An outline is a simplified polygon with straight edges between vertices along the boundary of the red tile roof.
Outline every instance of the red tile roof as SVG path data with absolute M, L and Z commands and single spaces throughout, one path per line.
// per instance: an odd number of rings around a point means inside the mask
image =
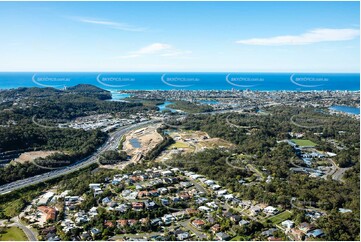
M 46 220 L 54 220 L 56 219 L 56 215 L 57 211 L 53 208 L 46 206 L 40 206 L 39 205 L 38 210 L 46 214 Z
M 202 220 L 197 219 L 193 221 L 192 220 L 192 224 L 198 227 L 205 225 L 205 222 Z

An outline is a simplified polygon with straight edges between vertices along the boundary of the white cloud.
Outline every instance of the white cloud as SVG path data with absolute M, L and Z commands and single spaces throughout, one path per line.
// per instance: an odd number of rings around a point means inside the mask
M 86 18 L 76 17 L 77 18 L 72 18 L 80 22 L 90 24 L 105 26 L 111 28 L 120 30 L 124 31 L 137 32 L 141 32 L 146 30 L 146 29 L 139 27 L 133 26 L 126 23 L 115 22 L 111 21 L 95 19 Z
M 299 35 L 289 35 L 279 36 L 267 38 L 255 38 L 236 41 L 236 43 L 250 45 L 263 45 L 267 46 L 284 45 L 305 45 L 314 43 L 336 41 L 342 41 L 351 40 L 359 36 L 360 32 L 358 29 L 329 29 L 326 28 L 322 29 L 315 29 Z
M 147 54 L 153 54 L 165 51 L 171 50 L 173 47 L 171 45 L 162 43 L 153 43 L 138 50 L 133 53 L 135 53 L 140 55 Z
M 191 51 L 187 50 L 183 51 L 181 50 L 172 50 L 172 51 L 165 53 L 161 54 L 161 56 L 168 57 L 182 56 L 187 55 L 192 53 Z
M 148 45 L 139 49 L 135 51 L 130 52 L 126 55 L 116 57 L 119 58 L 123 58 L 121 59 L 128 58 L 134 58 L 149 55 L 156 55 L 166 57 L 184 56 L 185 55 L 191 54 L 193 52 L 186 50 L 186 51 L 178 49 L 169 44 L 163 43 L 155 43 Z

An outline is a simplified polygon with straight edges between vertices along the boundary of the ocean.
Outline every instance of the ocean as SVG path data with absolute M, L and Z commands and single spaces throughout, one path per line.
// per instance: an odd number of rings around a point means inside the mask
M 337 74 L 325 73 L 223 73 L 219 72 L 213 73 L 179 73 L 171 72 L 169 73 L 147 72 L 128 73 L 130 72 L 114 73 L 74 72 L 70 73 L 48 72 L 35 73 L 25 72 L 2 72 L 0 75 L 0 89 L 7 89 L 21 87 L 47 87 L 62 88 L 76 85 L 77 84 L 91 84 L 113 92 L 124 90 L 226 90 L 230 90 L 234 89 L 238 90 L 271 91 L 288 91 L 337 90 L 360 91 L 360 73 L 341 73 Z
M 355 107 L 343 106 L 332 106 L 328 109 L 335 111 L 338 111 L 350 114 L 356 115 L 360 115 L 360 108 Z

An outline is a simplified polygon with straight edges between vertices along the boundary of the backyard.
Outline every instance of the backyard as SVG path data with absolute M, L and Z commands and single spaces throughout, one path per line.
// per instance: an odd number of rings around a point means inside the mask
M 283 212 L 272 217 L 268 218 L 268 220 L 270 220 L 274 225 L 275 223 L 275 225 L 280 223 L 290 218 L 292 214 L 290 211 L 287 210 Z

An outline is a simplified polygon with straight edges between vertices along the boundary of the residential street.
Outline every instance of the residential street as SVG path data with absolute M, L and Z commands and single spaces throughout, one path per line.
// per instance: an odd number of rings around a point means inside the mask
M 193 232 L 200 240 L 205 239 L 207 239 L 207 236 L 199 231 L 190 224 L 190 220 L 189 219 L 178 223 L 180 224 L 185 228 Z

